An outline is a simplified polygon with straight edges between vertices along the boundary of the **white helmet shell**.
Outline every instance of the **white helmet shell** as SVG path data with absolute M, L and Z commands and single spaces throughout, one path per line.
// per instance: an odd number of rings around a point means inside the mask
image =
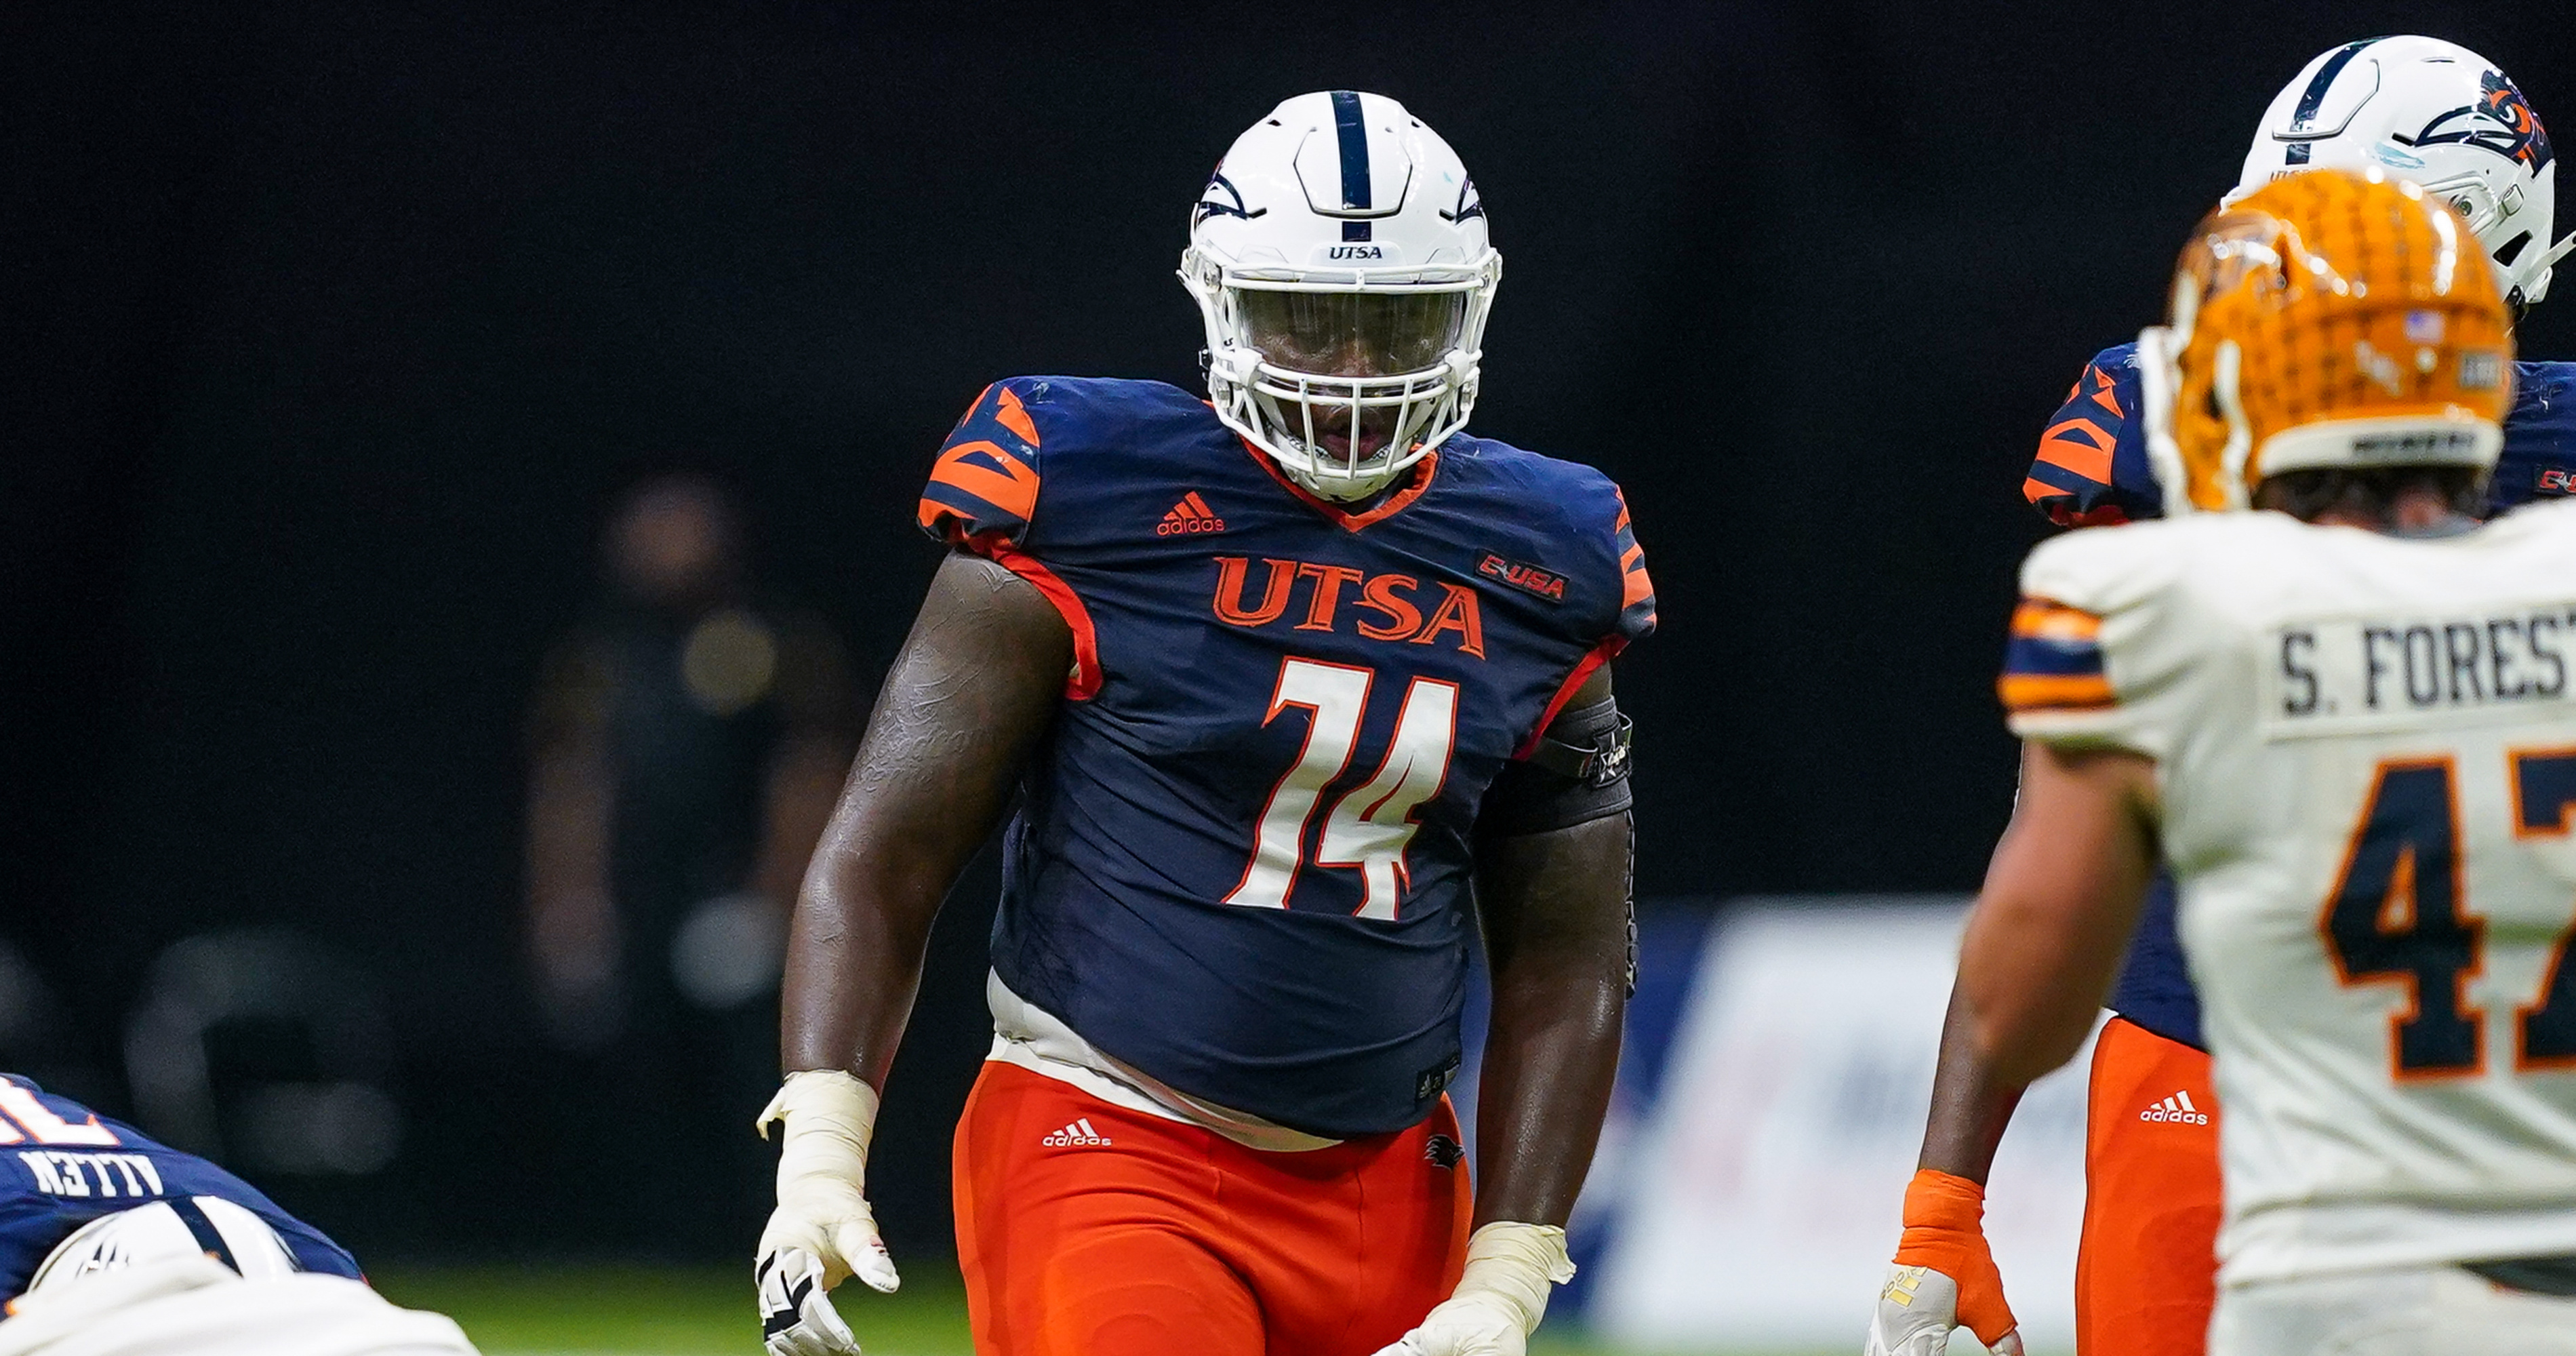
M 81 1226 L 48 1254 L 29 1281 L 26 1294 L 46 1292 L 99 1274 L 190 1256 L 209 1256 L 249 1280 L 296 1274 L 303 1269 L 271 1226 L 245 1207 L 214 1196 L 176 1197 L 100 1216 Z
M 2459 44 L 2422 36 L 2393 36 L 2348 43 L 2317 56 L 2270 103 L 2230 202 L 2285 174 L 2319 166 L 2359 171 L 2377 167 L 2449 201 L 2465 215 L 2495 264 L 2509 302 L 2527 307 L 2546 296 L 2554 263 L 2576 246 L 2576 235 L 2553 242 L 2555 158 L 2546 131 L 2516 86 L 2492 63 Z
M 1482 333 L 1501 271 L 1480 198 L 1453 148 L 1395 100 L 1376 94 L 1329 90 L 1289 98 L 1239 137 L 1216 168 L 1195 206 L 1179 273 L 1205 321 L 1209 393 L 1218 417 L 1312 492 L 1343 501 L 1375 495 L 1467 422 L 1477 394 Z M 1259 317 L 1295 310 L 1312 333 L 1336 332 L 1348 360 L 1328 363 L 1264 338 Z M 1363 426 L 1383 445 L 1364 448 Z M 1369 333 L 1377 325 L 1390 326 L 1400 337 Z

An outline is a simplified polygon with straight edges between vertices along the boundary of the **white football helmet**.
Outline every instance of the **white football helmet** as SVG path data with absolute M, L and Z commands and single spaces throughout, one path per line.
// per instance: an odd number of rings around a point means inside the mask
M 271 1226 L 245 1207 L 214 1196 L 176 1197 L 100 1216 L 78 1228 L 44 1258 L 28 1283 L 26 1294 L 46 1292 L 100 1274 L 192 1255 L 209 1256 L 249 1280 L 296 1274 L 303 1269 Z
M 1178 275 L 1203 312 L 1209 394 L 1218 417 L 1314 493 L 1345 502 L 1376 494 L 1467 422 L 1477 395 L 1481 338 L 1501 270 L 1480 199 L 1455 151 L 1395 100 L 1376 94 L 1332 90 L 1291 97 L 1235 140 L 1196 203 Z
M 2318 166 L 2360 171 L 2376 166 L 2451 202 L 2465 216 L 2497 267 L 2509 303 L 2520 308 L 2543 300 L 2555 262 L 2576 248 L 2576 234 L 2554 242 L 2554 153 L 2543 126 L 2516 86 L 2492 62 L 2457 44 L 2422 36 L 2393 36 L 2348 43 L 2315 57 L 2276 97 L 2266 112 L 2230 203 L 2284 174 Z

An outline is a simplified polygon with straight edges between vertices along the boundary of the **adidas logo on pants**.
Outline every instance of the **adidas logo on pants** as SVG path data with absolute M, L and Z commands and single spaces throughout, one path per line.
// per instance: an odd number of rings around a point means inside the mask
M 1078 1147 L 1110 1147 L 1113 1140 L 1097 1133 L 1086 1116 L 1041 1139 L 1042 1147 L 1055 1148 Z
M 2199 1112 L 2186 1091 L 2181 1091 L 2164 1099 L 2161 1103 L 2141 1112 L 2141 1121 L 2204 1125 L 2210 1124 L 2207 1114 Z

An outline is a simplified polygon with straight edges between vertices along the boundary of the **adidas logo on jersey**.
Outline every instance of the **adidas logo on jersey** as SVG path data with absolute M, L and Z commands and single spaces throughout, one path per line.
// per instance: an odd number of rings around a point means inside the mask
M 2141 1121 L 2202 1125 L 2210 1124 L 2208 1115 L 2198 1110 L 2186 1091 L 2179 1091 L 2140 1113 Z
M 1086 1147 L 1110 1147 L 1113 1143 L 1112 1139 L 1097 1132 L 1087 1118 L 1082 1118 L 1041 1139 L 1042 1147 L 1055 1148 Z
M 1208 534 L 1226 531 L 1225 521 L 1215 514 L 1195 490 L 1184 496 L 1162 519 L 1155 532 L 1162 536 Z

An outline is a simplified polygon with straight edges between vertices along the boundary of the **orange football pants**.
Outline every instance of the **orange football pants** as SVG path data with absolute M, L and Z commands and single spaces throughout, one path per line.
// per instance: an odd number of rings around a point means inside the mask
M 2214 1248 L 2222 1211 L 2217 1102 L 2208 1054 L 2115 1017 L 2106 1024 L 2096 1044 L 2091 1070 L 2087 1142 L 2087 1193 L 2076 1279 L 2078 1356 L 2202 1356 L 2216 1293 Z
M 955 1215 L 975 1350 L 982 1356 L 1366 1356 L 1399 1337 L 1449 1294 L 1462 1270 L 1473 1199 L 1449 1103 L 1414 1128 L 1297 1154 L 1258 1152 L 1205 1129 L 1117 1107 L 1019 1066 L 988 1061 L 966 1105 L 954 1146 Z

